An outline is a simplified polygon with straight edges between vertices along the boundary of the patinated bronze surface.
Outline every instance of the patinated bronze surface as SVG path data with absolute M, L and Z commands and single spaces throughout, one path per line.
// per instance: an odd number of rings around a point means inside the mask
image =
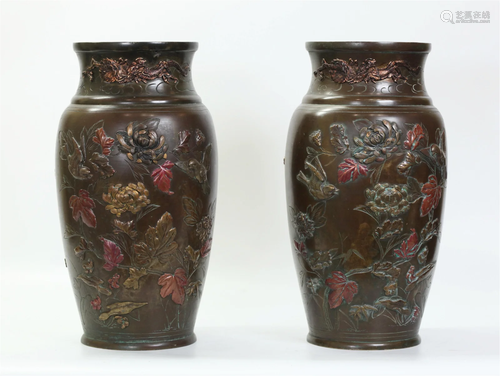
M 214 222 L 217 184 L 217 158 L 215 133 L 209 113 L 194 90 L 189 69 L 198 43 L 75 43 L 74 48 L 78 55 L 82 72 L 79 88 L 70 105 L 63 114 L 59 129 L 57 152 L 57 179 L 65 255 L 84 331 L 82 342 L 91 346 L 114 349 L 133 350 L 158 349 L 189 345 L 195 341 L 193 330 L 207 270 Z
M 431 45 L 422 43 L 322 42 L 311 42 L 306 45 L 312 60 L 311 87 L 293 116 L 289 131 L 286 154 L 286 179 L 291 241 L 310 330 L 307 341 L 321 346 L 352 349 L 387 349 L 414 346 L 420 343 L 418 332 L 436 263 L 446 182 L 446 152 L 444 124 L 440 115 L 426 92 L 423 80 L 423 66 Z

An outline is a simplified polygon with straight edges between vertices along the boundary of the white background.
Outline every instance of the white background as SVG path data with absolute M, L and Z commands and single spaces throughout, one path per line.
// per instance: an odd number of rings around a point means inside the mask
M 1 269 L 1 372 L 6 375 L 202 374 L 207 375 L 267 374 L 298 375 L 327 374 L 448 374 L 498 375 L 499 255 L 499 171 L 499 76 L 498 3 L 492 2 L 188 2 L 172 1 L 1 2 L 1 212 L 2 216 Z M 316 40 L 430 41 L 432 45 L 425 72 L 428 91 L 444 117 L 447 129 L 449 173 L 445 218 L 439 260 L 422 327 L 422 346 L 410 349 L 370 353 L 325 349 L 305 343 L 307 327 L 290 250 L 286 213 L 283 159 L 289 119 L 309 87 L 311 68 L 304 42 Z M 199 339 L 195 345 L 180 349 L 137 353 L 110 351 L 85 347 L 79 343 L 82 331 L 63 256 L 56 200 L 54 169 L 56 132 L 60 116 L 75 92 L 80 72 L 71 44 L 78 41 L 199 41 L 192 70 L 195 87 L 214 117 L 219 147 L 219 185 L 216 225 L 209 272 L 195 330 Z M 491 24 L 451 24 L 440 21 L 440 11 L 491 11 Z

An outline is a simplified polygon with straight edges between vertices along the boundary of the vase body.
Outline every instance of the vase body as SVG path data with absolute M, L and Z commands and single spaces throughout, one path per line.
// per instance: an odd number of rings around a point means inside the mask
M 424 62 L 431 45 L 418 43 L 311 42 L 306 45 L 312 61 L 311 86 L 302 103 L 294 113 L 289 130 L 285 160 L 288 215 L 293 252 L 309 326 L 308 342 L 322 346 L 351 349 L 387 349 L 413 346 L 420 343 L 418 332 L 436 263 L 446 182 L 446 153 L 444 125 L 441 117 L 426 92 L 423 79 Z
M 195 341 L 194 326 L 208 264 L 211 247 L 217 188 L 217 154 L 215 134 L 209 112 L 195 92 L 191 78 L 191 62 L 198 43 L 78 43 L 73 46 L 80 60 L 81 80 L 77 93 L 61 118 L 58 136 L 56 172 L 66 265 L 69 271 L 84 331 L 82 342 L 90 346 L 114 349 L 139 350 L 167 348 L 188 345 Z

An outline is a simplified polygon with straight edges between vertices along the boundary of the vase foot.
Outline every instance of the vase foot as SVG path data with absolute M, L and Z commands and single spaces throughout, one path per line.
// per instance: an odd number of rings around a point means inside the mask
M 383 350 L 407 348 L 419 345 L 421 341 L 419 334 L 411 338 L 401 340 L 373 342 L 355 341 L 338 341 L 329 339 L 321 338 L 308 334 L 307 341 L 312 344 L 319 346 L 332 348 L 354 350 Z
M 82 334 L 81 343 L 87 346 L 106 349 L 117 350 L 131 350 L 135 351 L 144 350 L 156 350 L 174 348 L 187 346 L 196 342 L 196 335 L 193 333 L 186 337 L 173 339 L 163 339 L 165 340 L 155 339 L 154 341 L 142 340 L 135 340 L 111 342 L 89 338 L 86 334 Z

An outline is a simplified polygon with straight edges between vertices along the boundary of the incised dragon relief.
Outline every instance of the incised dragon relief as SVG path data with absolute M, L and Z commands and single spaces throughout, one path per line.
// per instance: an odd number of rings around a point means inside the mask
M 340 84 L 346 83 L 351 84 L 363 82 L 366 83 L 380 81 L 391 78 L 395 83 L 399 80 L 407 81 L 407 77 L 403 75 L 401 68 L 405 68 L 411 74 L 417 76 L 421 70 L 420 66 L 414 67 L 405 60 L 400 60 L 390 61 L 383 66 L 377 67 L 375 58 L 368 58 L 359 64 L 357 60 L 350 59 L 347 61 L 336 58 L 329 62 L 323 59 L 321 66 L 313 74 L 320 80 L 324 80 L 326 71 L 326 76 L 334 82 Z
M 189 73 L 190 69 L 189 65 L 182 66 L 177 62 L 173 60 L 162 60 L 153 66 L 147 66 L 147 60 L 141 57 L 139 57 L 130 62 L 127 59 L 121 58 L 116 59 L 104 58 L 99 62 L 92 57 L 91 64 L 86 70 L 82 72 L 82 76 L 88 76 L 92 82 L 94 79 L 94 70 L 98 69 L 101 79 L 107 83 L 116 83 L 123 84 L 132 82 L 137 83 L 146 83 L 155 79 L 160 78 L 167 84 L 179 82 L 177 78 L 173 75 L 171 69 L 176 69 L 184 78 Z

